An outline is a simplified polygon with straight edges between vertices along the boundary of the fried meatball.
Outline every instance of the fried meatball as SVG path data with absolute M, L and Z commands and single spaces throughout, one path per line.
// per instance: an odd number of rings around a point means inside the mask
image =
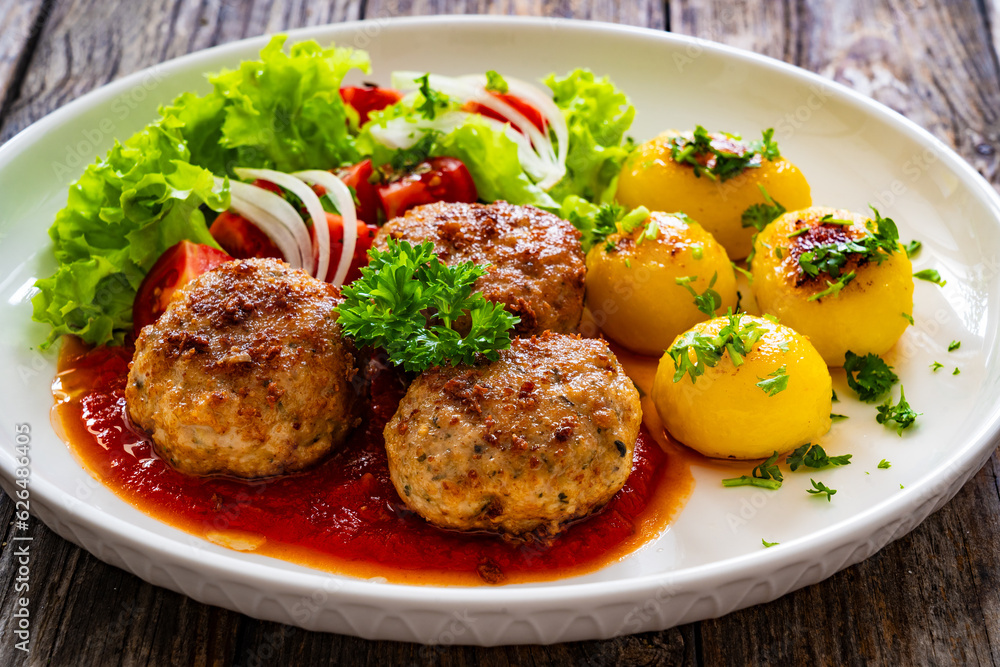
M 607 503 L 625 483 L 632 469 L 633 451 L 641 420 L 640 400 L 636 388 L 604 341 L 547 333 L 537 337 L 516 339 L 496 362 L 475 366 L 435 367 L 422 374 L 411 385 L 384 431 L 391 480 L 405 503 L 429 522 L 448 529 L 494 531 L 508 538 L 549 539 L 571 520 L 587 516 Z
M 140 332 L 128 378 L 126 401 L 131 419 L 152 436 L 156 451 L 179 471 L 193 475 L 224 474 L 244 478 L 257 478 L 302 470 L 314 464 L 340 444 L 356 421 L 355 360 L 336 323 L 334 308 L 340 297 L 338 289 L 272 258 L 232 261 L 202 275 L 179 290 L 160 319 Z
M 499 201 L 492 204 L 438 203 L 417 207 L 385 224 L 376 235 L 373 246 L 385 251 L 389 237 L 417 244 L 430 240 L 440 260 L 449 266 L 469 260 L 477 264 L 490 264 L 487 274 L 476 282 L 474 289 L 490 301 L 503 304 L 507 310 L 521 318 L 514 333 L 524 336 L 550 330 L 561 333 L 575 332 L 582 317 L 586 268 L 578 231 L 568 222 L 554 215 L 530 206 L 518 206 Z

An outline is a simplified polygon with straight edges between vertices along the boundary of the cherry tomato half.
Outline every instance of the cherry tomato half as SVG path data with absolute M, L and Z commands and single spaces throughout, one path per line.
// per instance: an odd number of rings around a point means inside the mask
M 257 257 L 270 257 L 283 259 L 282 253 L 269 237 L 255 225 L 239 215 L 229 211 L 220 213 L 209 229 L 210 234 L 228 254 L 237 259 L 243 259 Z
M 166 309 L 175 291 L 203 273 L 233 259 L 229 254 L 210 246 L 183 240 L 163 253 L 153 266 L 140 285 L 133 304 L 133 321 L 134 331 L 137 336 L 144 326 L 154 323 Z
M 375 186 L 371 182 L 373 167 L 370 158 L 351 166 L 337 170 L 336 174 L 348 187 L 353 189 L 356 199 L 356 210 L 358 219 L 373 225 L 378 224 L 379 208 L 379 201 Z
M 546 123 L 541 113 L 532 105 L 517 96 L 510 94 L 503 94 L 490 91 L 491 95 L 505 102 L 519 112 L 541 131 L 545 131 Z M 511 122 L 507 118 L 487 107 L 477 102 L 468 102 L 463 107 L 466 111 L 480 114 L 504 122 Z
M 360 277 L 360 268 L 368 264 L 367 252 L 370 248 L 378 228 L 373 225 L 367 225 L 360 218 L 357 222 L 357 239 L 351 263 L 345 279 L 345 285 Z M 342 216 L 331 213 L 326 214 L 330 237 L 330 261 L 325 280 L 331 283 L 335 277 L 343 248 L 343 235 L 344 229 Z M 315 249 L 315 229 L 311 228 L 310 232 Z
M 402 94 L 396 89 L 376 87 L 342 87 L 339 92 L 344 103 L 354 108 L 359 115 L 360 125 L 364 125 L 369 119 L 370 113 L 381 110 L 397 102 L 402 99 Z
M 460 160 L 448 157 L 438 157 L 419 163 L 413 171 L 404 175 L 399 179 L 377 187 L 377 191 L 386 219 L 391 219 L 416 206 L 442 201 L 471 203 L 479 199 L 475 184 L 468 170 Z

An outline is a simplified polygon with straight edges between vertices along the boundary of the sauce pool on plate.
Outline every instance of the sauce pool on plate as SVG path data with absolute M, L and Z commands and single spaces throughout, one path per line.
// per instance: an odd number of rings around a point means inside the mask
M 345 446 L 319 466 L 304 473 L 253 481 L 216 477 L 189 477 L 174 470 L 154 452 L 150 438 L 130 424 L 123 395 L 133 350 L 130 346 L 89 348 L 70 336 L 64 338 L 54 390 L 56 401 L 52 420 L 87 471 L 129 504 L 165 523 L 229 548 L 268 556 L 322 570 L 364 578 L 380 577 L 393 583 L 463 585 L 521 583 L 582 575 L 621 559 L 661 533 L 685 503 L 694 485 L 689 466 L 694 456 L 666 438 L 647 398 L 642 401 L 646 420 L 636 444 L 633 470 L 624 488 L 597 514 L 571 525 L 550 544 L 508 542 L 491 535 L 444 531 L 429 524 L 405 507 L 390 481 L 381 431 L 405 390 L 392 372 L 374 376 L 368 413 Z M 621 361 L 643 391 L 648 392 L 656 360 L 625 354 Z

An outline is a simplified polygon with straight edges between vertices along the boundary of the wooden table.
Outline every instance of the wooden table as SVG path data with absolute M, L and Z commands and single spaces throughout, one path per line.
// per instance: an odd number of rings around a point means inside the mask
M 997 663 L 1000 659 L 1000 465 L 995 454 L 983 470 L 942 510 L 876 556 L 821 583 L 762 606 L 662 632 L 547 647 L 451 648 L 429 651 L 418 646 L 307 632 L 204 605 L 148 584 L 81 551 L 33 520 L 32 604 L 34 635 L 30 657 L 16 650 L 11 635 L 16 565 L 7 537 L 11 531 L 12 502 L 0 495 L 4 539 L 0 554 L 0 664 L 310 664 L 315 663 L 572 664 L 929 663 Z M 997 186 L 1000 143 L 1000 12 L 992 0 L 969 2 L 937 0 L 680 0 L 662 3 L 641 0 L 620 6 L 609 0 L 335 0 L 331 2 L 244 0 L 0 0 L 0 142 L 89 90 L 137 70 L 192 51 L 262 33 L 347 20 L 448 12 L 541 14 L 639 25 L 712 39 L 779 58 L 847 84 L 905 114 L 949 144 Z

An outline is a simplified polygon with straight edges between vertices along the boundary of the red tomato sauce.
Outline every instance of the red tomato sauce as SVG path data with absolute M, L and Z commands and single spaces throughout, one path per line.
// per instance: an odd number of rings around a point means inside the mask
M 644 426 L 636 444 L 633 470 L 624 488 L 597 514 L 573 525 L 548 545 L 511 543 L 490 535 L 444 531 L 427 523 L 404 506 L 390 480 L 381 432 L 405 389 L 391 374 L 375 377 L 368 413 L 345 447 L 322 464 L 305 473 L 251 482 L 219 477 L 189 477 L 174 470 L 155 453 L 150 439 L 129 422 L 124 393 L 132 347 L 90 349 L 66 336 L 53 389 L 56 399 L 54 415 L 72 451 L 93 476 L 130 504 L 161 521 L 224 546 L 270 556 L 323 570 L 361 577 L 380 577 L 400 583 L 477 585 L 547 580 L 583 574 L 618 560 L 660 534 L 688 498 L 693 485 L 686 453 L 673 446 L 660 447 Z

